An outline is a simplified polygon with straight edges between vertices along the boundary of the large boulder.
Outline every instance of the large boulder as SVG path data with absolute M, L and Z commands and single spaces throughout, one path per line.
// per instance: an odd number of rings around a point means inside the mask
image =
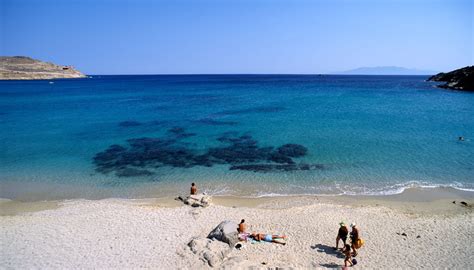
M 235 222 L 226 220 L 220 223 L 216 228 L 211 231 L 207 237 L 210 239 L 215 239 L 226 243 L 230 246 L 233 247 L 238 242 L 239 242 L 237 229 L 239 225 Z
M 200 260 L 212 267 L 216 267 L 220 265 L 224 261 L 231 250 L 227 244 L 219 241 L 215 241 L 207 238 L 193 238 L 188 244 L 189 249 L 190 248 L 191 252 L 198 256 Z

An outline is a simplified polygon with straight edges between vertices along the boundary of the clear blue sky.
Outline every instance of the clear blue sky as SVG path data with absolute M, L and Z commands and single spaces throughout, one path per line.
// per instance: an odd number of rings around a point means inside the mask
M 251 73 L 319 73 L 339 71 L 365 66 L 384 66 L 389 65 L 441 71 L 446 71 L 468 65 L 473 65 L 473 28 L 474 13 L 472 0 L 359 0 L 282 1 L 276 0 L 228 0 L 172 0 L 168 1 L 134 0 L 0 0 L 0 55 L 23 55 L 60 64 L 71 64 L 87 74 Z

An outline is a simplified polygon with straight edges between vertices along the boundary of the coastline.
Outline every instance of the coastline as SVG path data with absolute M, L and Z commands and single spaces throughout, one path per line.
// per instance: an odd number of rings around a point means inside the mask
M 194 238 L 203 238 L 223 220 L 238 221 L 245 217 L 249 231 L 284 234 L 288 236 L 287 245 L 244 243 L 244 249 L 238 250 L 222 246 L 228 253 L 218 267 L 265 269 L 269 267 L 297 268 L 340 268 L 343 262 L 338 253 L 333 251 L 338 224 L 342 220 L 347 223 L 356 222 L 366 243 L 359 251 L 357 268 L 374 268 L 386 265 L 398 268 L 438 267 L 459 269 L 469 267 L 473 257 L 472 252 L 462 243 L 472 243 L 474 226 L 474 193 L 445 188 L 440 190 L 424 189 L 409 189 L 402 194 L 382 196 L 296 196 L 251 198 L 224 196 L 213 196 L 212 205 L 206 208 L 195 208 L 184 206 L 172 198 L 80 200 L 30 202 L 0 201 L 1 241 L 8 244 L 2 251 L 0 265 L 7 268 L 162 268 L 171 269 L 182 268 L 205 269 L 210 268 L 208 262 L 190 250 L 188 243 Z M 460 206 L 461 199 L 471 207 Z
M 461 213 L 470 208 L 463 207 L 459 207 L 461 201 L 465 201 L 469 205 L 474 205 L 474 192 L 448 187 L 435 187 L 431 188 L 421 187 L 413 187 L 404 189 L 401 193 L 382 195 L 343 195 L 339 194 L 285 195 L 251 196 L 212 195 L 212 204 L 227 207 L 240 207 L 270 209 L 281 209 L 305 206 L 315 204 L 330 204 L 342 206 L 360 207 L 373 206 L 382 206 L 406 213 L 417 214 L 454 214 Z M 140 204 L 158 207 L 172 208 L 181 207 L 182 203 L 174 199 L 180 194 L 173 196 L 162 196 L 154 198 L 116 198 L 88 199 L 80 198 L 56 200 L 37 200 L 33 201 L 25 200 L 16 200 L 0 198 L 0 216 L 5 216 L 60 208 L 63 203 L 67 203 L 85 201 L 119 201 L 125 203 Z

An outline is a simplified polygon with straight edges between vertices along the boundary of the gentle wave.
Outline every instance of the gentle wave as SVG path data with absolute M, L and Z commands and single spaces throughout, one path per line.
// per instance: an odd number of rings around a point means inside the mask
M 249 195 L 239 196 L 237 197 L 252 198 L 281 197 L 298 196 L 340 196 L 344 195 L 351 196 L 387 196 L 399 194 L 403 193 L 406 190 L 412 188 L 430 189 L 443 188 L 451 188 L 457 190 L 470 192 L 474 192 L 474 188 L 467 188 L 458 183 L 452 184 L 433 184 L 424 182 L 414 181 L 404 183 L 396 184 L 382 190 L 361 192 L 357 192 L 345 191 L 337 193 L 281 193 L 271 192 L 265 193 L 265 192 L 254 195 Z M 227 196 L 233 194 L 227 193 L 231 189 L 225 188 L 216 193 L 208 192 L 208 194 L 216 196 Z

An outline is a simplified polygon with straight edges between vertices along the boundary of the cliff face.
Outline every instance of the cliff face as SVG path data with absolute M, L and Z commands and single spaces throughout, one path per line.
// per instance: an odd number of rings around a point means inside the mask
M 28 57 L 20 56 L 8 57 L 0 56 L 0 80 L 29 80 L 48 79 L 71 78 L 82 78 L 86 77 L 85 75 L 70 66 L 62 66 L 51 63 L 39 61 Z
M 444 88 L 457 90 L 468 91 L 474 91 L 474 66 L 469 66 L 459 69 L 446 73 L 440 73 L 429 78 L 428 81 L 438 81 L 447 82 L 444 84 L 438 86 Z

